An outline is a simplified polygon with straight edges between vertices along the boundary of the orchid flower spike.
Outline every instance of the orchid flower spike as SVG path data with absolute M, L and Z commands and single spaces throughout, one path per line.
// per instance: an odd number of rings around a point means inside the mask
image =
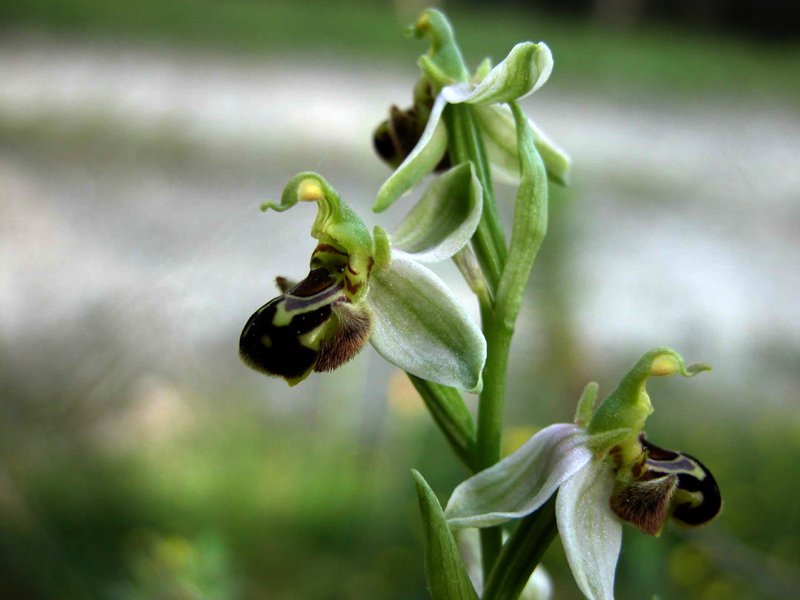
M 524 42 L 516 45 L 505 59 L 493 68 L 489 59 L 484 60 L 472 77 L 468 74 L 449 23 L 442 13 L 434 9 L 427 9 L 408 32 L 416 37 L 430 36 L 431 48 L 418 62 L 422 75 L 414 90 L 414 105 L 404 112 L 392 106 L 389 119 L 378 126 L 374 136 L 374 144 L 378 153 L 395 171 L 380 189 L 373 210 L 381 212 L 433 171 L 442 171 L 448 167 L 448 132 L 443 115 L 448 104 L 465 104 L 470 107 L 481 132 L 488 159 L 496 175 L 505 182 L 518 184 L 520 177 L 520 153 L 517 145 L 516 122 L 507 103 L 526 97 L 542 87 L 549 77 L 553 67 L 552 53 L 545 43 Z M 569 156 L 531 122 L 535 148 L 541 156 L 549 179 L 563 185 L 567 182 L 570 163 Z
M 701 462 L 687 454 L 660 448 L 644 439 L 643 430 L 647 416 L 654 411 L 645 387 L 648 377 L 680 374 L 689 377 L 710 368 L 702 364 L 686 367 L 682 358 L 669 348 L 656 348 L 643 356 L 605 399 L 594 409 L 598 386 L 590 382 L 580 399 L 574 424 L 556 424 L 539 431 L 518 450 L 492 467 L 473 476 L 455 489 L 444 512 L 451 528 L 492 526 L 533 513 L 557 490 L 556 513 L 559 531 L 568 560 L 578 585 L 588 599 L 613 600 L 614 575 L 621 545 L 623 520 L 632 524 L 647 534 L 659 535 L 668 518 L 681 527 L 695 527 L 711 521 L 721 510 L 721 497 L 714 478 Z
M 317 202 L 318 212 L 310 234 L 319 242 L 313 253 L 308 276 L 297 284 L 282 277 L 276 279 L 281 294 L 257 310 L 246 323 L 240 338 L 240 357 L 248 366 L 267 375 L 285 378 L 291 387 L 312 373 L 333 370 L 354 357 L 368 341 L 383 357 L 409 373 L 434 382 L 476 392 L 482 387 L 481 373 L 486 359 L 486 344 L 483 335 L 465 307 L 439 277 L 421 263 L 442 261 L 453 256 L 468 243 L 479 222 L 482 206 L 482 190 L 470 162 L 455 167 L 436 181 L 395 231 L 393 248 L 385 231 L 377 226 L 373 235 L 322 176 L 308 172 L 298 174 L 286 185 L 280 204 L 266 203 L 261 210 L 285 211 L 300 202 Z

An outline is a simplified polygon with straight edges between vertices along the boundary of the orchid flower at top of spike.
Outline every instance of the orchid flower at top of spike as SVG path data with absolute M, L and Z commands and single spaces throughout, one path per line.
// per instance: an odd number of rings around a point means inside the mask
M 416 37 L 430 36 L 431 48 L 418 62 L 423 75 L 414 89 L 414 105 L 404 112 L 392 106 L 389 119 L 377 127 L 374 140 L 376 149 L 383 159 L 396 170 L 379 191 L 374 208 L 375 212 L 381 212 L 433 170 L 441 171 L 447 168 L 448 131 L 442 116 L 448 104 L 468 104 L 473 111 L 492 167 L 503 180 L 516 183 L 520 176 L 520 164 L 515 121 L 507 103 L 523 98 L 539 89 L 548 79 L 553 67 L 552 53 L 545 43 L 524 42 L 516 45 L 502 62 L 493 68 L 487 58 L 481 65 L 473 78 L 469 76 L 449 24 L 443 14 L 433 9 L 425 10 L 409 32 Z M 570 158 L 531 122 L 535 146 L 543 161 L 549 178 L 559 183 L 567 183 Z
M 679 526 L 691 527 L 705 524 L 717 515 L 721 507 L 721 498 L 714 478 L 701 462 L 687 454 L 663 449 L 645 440 L 643 430 L 646 418 L 654 411 L 645 387 L 648 377 L 680 374 L 689 377 L 710 368 L 705 365 L 686 366 L 678 354 L 667 348 L 657 348 L 644 355 L 597 408 L 593 409 L 598 385 L 589 383 L 579 403 L 574 424 L 556 424 L 539 431 L 518 450 L 492 467 L 475 475 L 456 487 L 444 512 L 451 527 L 487 527 L 530 514 L 543 505 L 557 490 L 556 517 L 565 552 L 578 585 L 588 599 L 613 600 L 614 576 L 621 543 L 623 521 L 633 524 L 648 535 L 659 535 L 669 517 Z
M 297 284 L 279 276 L 277 283 L 281 294 L 260 308 L 246 323 L 240 338 L 240 356 L 248 366 L 263 373 L 284 378 L 291 386 L 301 382 L 312 372 L 330 371 L 353 358 L 369 340 L 380 355 L 409 373 L 434 382 L 471 391 L 480 391 L 482 370 L 486 357 L 486 341 L 466 308 L 439 278 L 421 263 L 442 261 L 453 256 L 469 241 L 481 217 L 482 191 L 471 163 L 463 163 L 437 180 L 398 227 L 391 246 L 387 232 L 376 226 L 374 236 L 322 176 L 308 172 L 297 174 L 285 187 L 280 204 L 266 203 L 261 210 L 285 211 L 301 202 L 316 202 L 319 209 L 310 234 L 319 242 L 312 255 L 309 275 Z

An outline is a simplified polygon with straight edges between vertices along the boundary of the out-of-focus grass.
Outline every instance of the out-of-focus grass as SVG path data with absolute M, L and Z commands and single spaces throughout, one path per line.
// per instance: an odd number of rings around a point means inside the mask
M 732 35 L 711 35 L 662 26 L 648 25 L 625 31 L 604 28 L 588 18 L 569 18 L 502 9 L 446 7 L 466 55 L 473 65 L 486 54 L 498 60 L 508 53 L 510 40 L 544 39 L 552 48 L 559 67 L 553 84 L 579 86 L 610 93 L 711 94 L 749 95 L 759 97 L 778 95 L 794 99 L 800 96 L 800 46 L 789 43 L 769 43 Z M 0 4 L 0 27 L 42 29 L 70 33 L 85 33 L 122 39 L 186 44 L 255 53 L 284 53 L 314 59 L 332 51 L 366 60 L 409 65 L 425 46 L 403 38 L 402 29 L 415 15 L 397 13 L 381 3 L 350 1 L 333 3 L 318 1 L 295 2 L 281 1 L 259 2 L 195 0 L 191 1 L 127 0 L 6 0 Z
M 461 475 L 417 397 L 390 391 L 387 415 L 375 446 L 322 421 L 310 427 L 304 415 L 270 416 L 246 398 L 230 399 L 237 411 L 225 414 L 212 398 L 184 397 L 189 413 L 167 412 L 171 420 L 161 436 L 143 431 L 130 443 L 62 432 L 27 437 L 26 453 L 0 445 L 0 597 L 31 599 L 118 598 L 133 600 L 157 598 L 317 600 L 377 598 L 390 599 L 427 599 L 420 553 L 419 523 L 409 468 L 419 468 L 443 498 Z M 707 600 L 794 597 L 799 581 L 791 564 L 798 551 L 798 514 L 784 484 L 800 459 L 798 420 L 766 417 L 754 424 L 733 408 L 716 411 L 711 428 L 691 425 L 697 399 L 678 381 L 650 387 L 658 412 L 648 430 L 652 441 L 697 455 L 713 469 L 726 501 L 720 520 L 706 530 L 684 533 L 670 526 L 661 538 L 648 538 L 627 525 L 617 581 L 618 598 L 662 597 Z M 559 543 L 554 544 L 544 561 L 556 580 L 557 598 L 579 598 Z M 533 405 L 525 420 L 546 421 L 544 407 Z

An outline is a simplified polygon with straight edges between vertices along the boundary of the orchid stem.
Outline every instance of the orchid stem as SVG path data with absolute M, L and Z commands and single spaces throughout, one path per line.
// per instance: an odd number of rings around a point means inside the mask
M 451 162 L 456 165 L 468 160 L 473 162 L 483 190 L 483 211 L 480 223 L 473 237 L 473 249 L 486 279 L 492 298 L 496 296 L 504 271 L 507 254 L 505 238 L 499 219 L 488 162 L 480 134 L 476 127 L 471 107 L 467 105 L 450 105 L 444 113 L 450 135 Z M 506 375 L 511 338 L 513 334 L 513 323 L 496 317 L 494 302 L 490 305 L 482 298 L 481 305 L 482 326 L 487 342 L 487 361 L 483 372 L 484 384 L 479 400 L 476 446 L 473 463 L 478 472 L 498 462 L 500 455 Z M 481 529 L 481 543 L 484 574 L 488 577 L 502 546 L 502 535 L 500 527 Z
M 451 162 L 456 165 L 470 160 L 474 165 L 476 173 L 483 189 L 483 210 L 480 222 L 472 239 L 474 251 L 485 277 L 491 294 L 496 294 L 507 253 L 501 224 L 498 218 L 494 193 L 482 142 L 479 135 L 475 129 L 474 120 L 468 105 L 450 105 L 445 109 L 444 116 L 450 135 L 450 146 Z

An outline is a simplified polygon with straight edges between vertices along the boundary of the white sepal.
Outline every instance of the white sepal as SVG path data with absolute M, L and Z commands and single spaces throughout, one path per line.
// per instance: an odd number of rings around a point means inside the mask
M 441 160 L 447 150 L 447 130 L 440 117 L 447 103 L 440 94 L 434 102 L 427 124 L 419 141 L 411 152 L 397 169 L 382 186 L 379 191 L 373 208 L 373 212 L 381 212 L 387 209 L 397 199 L 410 190 L 435 168 Z
M 451 169 L 431 183 L 420 200 L 398 226 L 392 236 L 393 245 L 410 254 L 415 260 L 423 262 L 439 262 L 452 257 L 468 243 L 476 229 L 481 218 L 483 199 L 482 187 L 475 174 L 472 162 L 465 162 Z
M 459 485 L 454 491 L 446 507 L 445 515 L 451 528 L 493 526 L 511 519 L 523 517 L 538 509 L 557 489 L 565 481 L 589 462 L 593 455 L 586 445 L 587 437 L 585 431 L 572 424 L 555 424 L 541 430 L 516 451 L 492 467 L 480 472 Z
M 370 288 L 367 301 L 374 318 L 374 327 L 370 342 L 379 354 L 400 368 L 423 379 L 472 392 L 478 392 L 482 386 L 482 371 L 486 358 L 486 344 L 484 336 L 467 309 L 442 280 L 426 267 L 417 262 L 404 252 L 394 250 L 390 265 L 385 268 L 375 267 L 370 276 Z
M 557 497 L 556 510 L 559 531 L 567 558 L 576 581 L 583 594 L 590 600 L 613 600 L 614 579 L 622 538 L 622 527 L 620 519 L 611 511 L 609 503 L 614 487 L 613 466 L 607 462 L 593 460 L 561 486 Z
M 492 69 L 476 87 L 470 84 L 456 84 L 442 88 L 442 95 L 451 103 L 489 104 L 502 103 L 517 100 L 534 92 L 546 82 L 552 72 L 553 64 L 552 54 L 548 46 L 544 43 L 523 42 L 515 46 L 504 60 Z

